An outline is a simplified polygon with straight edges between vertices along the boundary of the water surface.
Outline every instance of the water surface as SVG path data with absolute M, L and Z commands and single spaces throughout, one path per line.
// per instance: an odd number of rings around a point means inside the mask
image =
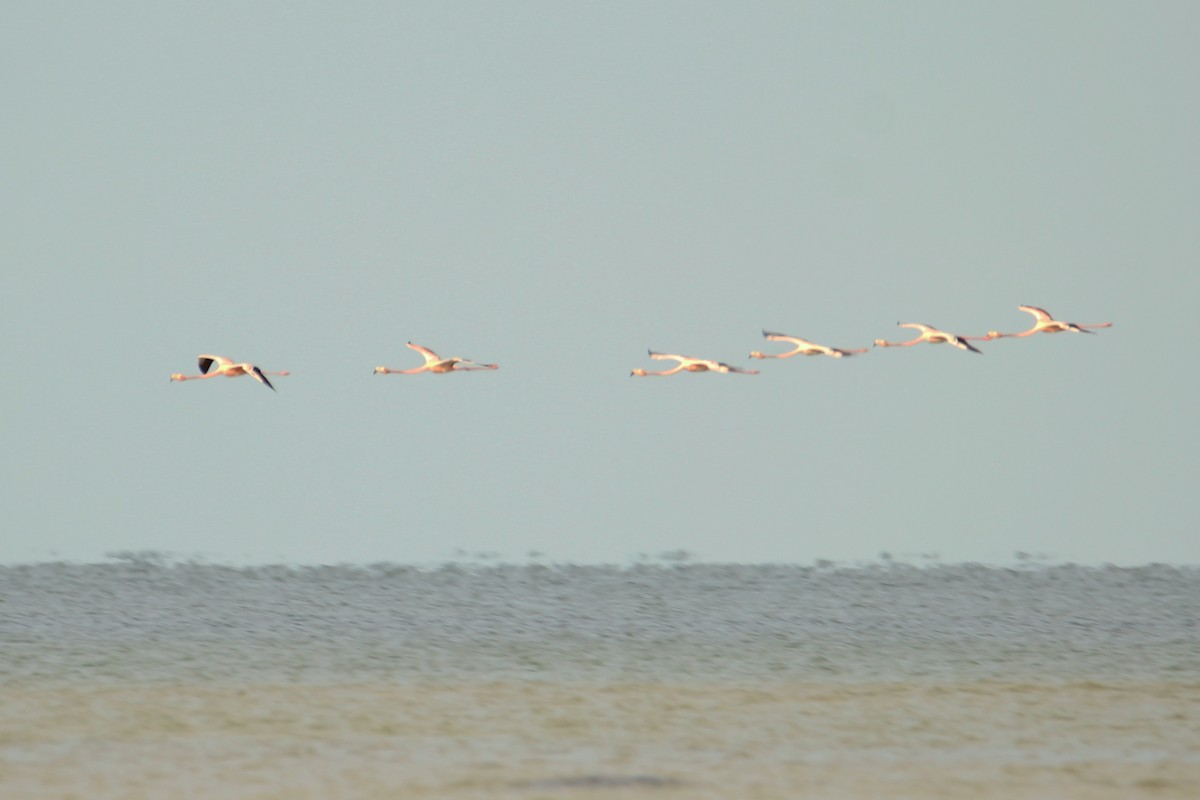
M 1200 797 L 1200 569 L 1156 565 L 1136 568 L 939 566 L 826 567 L 681 564 L 636 566 L 234 567 L 134 559 L 104 565 L 48 564 L 0 567 L 0 782 L 5 797 L 195 796 L 200 797 L 593 797 L 794 797 L 807 786 L 820 796 L 959 797 Z

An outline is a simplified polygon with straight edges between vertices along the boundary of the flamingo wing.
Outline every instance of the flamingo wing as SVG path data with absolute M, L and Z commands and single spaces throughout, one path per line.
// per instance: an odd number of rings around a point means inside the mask
M 201 354 L 198 358 L 198 365 L 202 374 L 207 374 L 214 363 L 216 363 L 219 369 L 231 366 L 233 362 L 229 359 L 221 356 L 205 354 Z
M 266 376 L 260 368 L 254 365 L 248 364 L 244 366 L 249 374 L 261 383 L 265 385 L 273 391 L 276 391 Z
M 758 370 L 742 368 L 730 365 L 722 362 L 718 362 L 718 366 L 722 369 L 720 371 L 733 373 L 748 374 L 759 374 Z
M 898 327 L 915 329 L 925 334 L 934 333 L 941 333 L 936 329 L 927 325 L 919 323 L 909 323 L 897 322 Z
M 409 341 L 406 346 L 416 351 L 422 355 L 427 363 L 435 363 L 443 360 L 440 356 L 431 350 L 422 346 Z
M 1051 315 L 1046 311 L 1040 308 L 1027 305 L 1018 306 L 1019 310 L 1020 310 L 1033 315 L 1038 322 L 1047 322 L 1054 321 Z
M 771 332 L 764 330 L 762 331 L 763 337 L 772 341 L 783 341 L 802 342 L 805 340 L 801 340 L 783 333 Z
M 956 335 L 950 335 L 950 337 L 947 341 L 959 349 L 982 354 L 982 351 L 981 351 L 972 345 L 963 338 Z

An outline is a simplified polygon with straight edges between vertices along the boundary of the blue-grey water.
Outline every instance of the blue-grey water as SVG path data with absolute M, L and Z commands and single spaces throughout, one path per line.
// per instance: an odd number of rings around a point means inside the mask
M 759 678 L 877 680 L 960 678 L 1016 679 L 1026 674 L 1093 679 L 1147 678 L 1200 680 L 1200 569 L 1165 566 L 1089 568 L 1070 565 L 1019 569 L 965 565 L 921 568 L 899 565 L 854 568 L 720 565 L 634 566 L 447 566 L 429 569 L 400 566 L 245 567 L 137 561 L 90 565 L 52 564 L 0 567 L 0 681 L 308 681 L 449 678 Z
M 133 558 L 102 564 L 53 563 L 0 567 L 0 791 L 5 797 L 130 796 L 266 797 L 551 796 L 616 790 L 630 796 L 794 796 L 798 782 L 823 780 L 830 796 L 883 796 L 877 768 L 887 764 L 893 796 L 1102 797 L 1200 795 L 1200 569 L 1189 567 L 980 566 L 823 566 L 674 564 L 626 566 L 514 565 L 239 567 Z

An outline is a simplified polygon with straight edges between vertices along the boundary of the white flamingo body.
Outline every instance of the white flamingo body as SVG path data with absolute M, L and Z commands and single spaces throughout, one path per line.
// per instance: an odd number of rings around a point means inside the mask
M 750 374 L 758 374 L 758 370 L 749 370 L 713 360 L 680 355 L 663 353 L 651 350 L 647 352 L 651 358 L 657 360 L 673 360 L 679 362 L 676 366 L 670 369 L 662 371 L 650 371 L 642 369 L 635 369 L 631 371 L 630 376 L 663 376 L 672 375 L 683 371 L 694 372 L 708 372 Z
M 969 343 L 969 339 L 984 339 L 988 337 L 968 337 L 951 333 L 918 323 L 905 323 L 897 322 L 899 327 L 916 329 L 920 333 L 917 338 L 903 342 L 890 342 L 880 339 L 875 340 L 874 345 L 881 347 L 905 347 L 914 345 L 924 342 L 935 344 L 946 343 L 962 350 L 977 353 L 982 353 Z
M 458 357 L 443 358 L 433 351 L 410 341 L 406 346 L 418 352 L 424 357 L 425 363 L 419 367 L 405 370 L 396 370 L 383 366 L 375 367 L 375 374 L 416 374 L 421 372 L 442 373 L 481 370 L 493 370 L 499 367 L 495 364 L 482 364 Z
M 836 348 L 814 343 L 805 339 L 784 334 L 763 330 L 762 335 L 768 340 L 789 342 L 794 345 L 794 349 L 780 354 L 768 354 L 753 350 L 748 356 L 756 359 L 777 358 L 781 359 L 799 355 L 811 356 L 824 355 L 836 358 L 841 358 L 860 353 L 867 352 L 867 348 L 851 349 Z
M 1113 326 L 1111 322 L 1085 324 L 1066 322 L 1054 319 L 1046 310 L 1036 307 L 1022 304 L 1018 309 L 1034 316 L 1035 323 L 1030 329 L 1016 333 L 1001 333 L 997 331 L 989 331 L 985 338 L 989 339 L 1004 338 L 1020 338 L 1030 336 L 1037 333 L 1051 333 L 1070 332 L 1092 334 L 1091 328 L 1105 328 Z
M 210 378 L 219 376 L 234 377 L 249 375 L 272 390 L 276 391 L 266 375 L 276 375 L 285 376 L 290 374 L 286 371 L 274 372 L 265 372 L 255 365 L 246 362 L 236 363 L 226 357 L 208 354 L 203 354 L 198 357 L 198 365 L 201 374 L 189 376 L 178 373 L 172 374 L 170 380 L 175 381 L 181 381 Z

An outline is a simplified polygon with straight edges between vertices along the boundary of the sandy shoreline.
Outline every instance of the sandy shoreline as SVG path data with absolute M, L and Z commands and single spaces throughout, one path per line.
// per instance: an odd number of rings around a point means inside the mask
M 1200 685 L 1180 683 L 969 683 L 949 685 L 779 683 L 748 687 L 714 684 L 505 682 L 501 683 L 98 687 L 0 689 L 0 795 L 9 798 L 193 797 L 197 798 L 610 797 L 903 797 L 1190 798 L 1200 796 Z

